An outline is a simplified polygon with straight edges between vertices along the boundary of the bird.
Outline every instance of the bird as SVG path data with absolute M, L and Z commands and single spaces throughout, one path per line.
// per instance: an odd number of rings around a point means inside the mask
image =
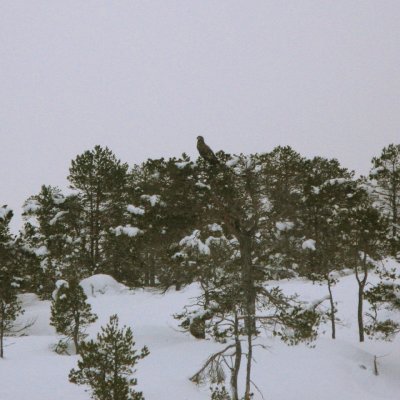
M 200 155 L 204 159 L 212 164 L 216 164 L 220 162 L 218 159 L 211 148 L 205 143 L 203 136 L 198 136 L 197 139 L 197 148 Z

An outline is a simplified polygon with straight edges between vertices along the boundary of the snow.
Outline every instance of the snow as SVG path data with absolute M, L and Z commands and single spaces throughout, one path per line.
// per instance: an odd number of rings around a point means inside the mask
M 320 188 L 315 186 L 311 186 L 313 187 L 311 188 L 313 193 L 315 194 L 319 194 L 320 192 Z
M 211 190 L 211 187 L 208 185 L 201 182 L 196 182 L 195 185 L 196 186 L 203 189 L 207 189 Z
M 61 280 L 57 280 L 55 284 L 56 288 L 53 292 L 52 294 L 52 298 L 55 299 L 56 299 L 57 293 L 60 289 L 61 287 L 65 286 L 67 288 L 70 286 L 66 280 L 59 279 Z
M 276 224 L 276 228 L 280 231 L 286 231 L 290 230 L 294 227 L 294 223 L 290 221 L 278 221 Z
M 273 207 L 271 202 L 270 201 L 267 197 L 264 197 L 260 199 L 261 207 L 262 210 L 266 212 L 267 212 L 271 211 Z
M 337 340 L 330 339 L 329 324 L 321 326 L 321 334 L 312 348 L 305 345 L 287 346 L 264 332 L 255 342 L 268 348 L 254 347 L 253 380 L 266 399 L 301 400 L 317 399 L 330 400 L 398 400 L 400 389 L 400 337 L 391 343 L 366 339 L 365 343 L 359 344 L 357 336 L 357 285 L 354 275 L 341 277 L 333 289 L 333 295 L 338 304 L 338 316 L 343 322 L 337 326 Z M 209 384 L 198 387 L 187 379 L 200 368 L 209 355 L 223 348 L 227 344 L 218 344 L 210 340 L 198 340 L 180 330 L 172 315 L 178 312 L 199 293 L 197 285 L 191 285 L 178 292 L 171 290 L 162 295 L 150 290 L 139 289 L 131 292 L 107 275 L 96 275 L 81 282 L 94 312 L 99 316 L 99 320 L 90 326 L 87 332 L 92 338 L 108 320 L 110 315 L 117 313 L 120 319 L 120 323 L 132 327 L 137 349 L 147 344 L 151 354 L 137 365 L 138 390 L 142 390 L 146 400 L 210 400 Z M 35 320 L 34 324 L 26 331 L 27 336 L 6 338 L 5 359 L 0 360 L 0 374 L 2 381 L 0 388 L 0 400 L 90 400 L 90 396 L 85 387 L 68 383 L 68 372 L 77 365 L 78 356 L 61 356 L 51 350 L 59 338 L 49 324 L 50 312 L 50 301 L 40 301 L 34 294 L 25 294 L 20 297 L 27 312 L 19 318 L 20 323 Z M 281 281 L 281 288 L 288 294 L 298 292 L 301 298 L 314 303 L 328 294 L 325 286 L 312 284 L 300 279 Z M 375 354 L 378 358 L 379 377 L 373 375 L 373 362 Z M 254 400 L 262 400 L 261 396 L 255 389 Z M 239 388 L 243 391 L 243 378 Z
M 48 250 L 46 246 L 43 245 L 38 248 L 33 249 L 34 254 L 39 257 L 44 256 L 48 254 Z
M 142 195 L 141 198 L 142 199 L 147 201 L 150 202 L 151 206 L 154 207 L 159 202 L 161 206 L 163 203 L 164 202 L 161 202 L 161 199 L 159 195 Z
M 226 164 L 226 166 L 231 167 L 233 167 L 237 165 L 240 160 L 240 158 L 238 157 L 233 157 L 232 159 L 227 161 Z
M 56 224 L 59 218 L 68 213 L 68 211 L 59 211 L 49 222 L 50 225 L 52 225 Z
M 7 215 L 11 210 L 10 208 L 6 207 L 1 207 L 0 210 L 0 219 L 5 219 L 5 218 Z
M 53 200 L 56 205 L 59 205 L 65 202 L 66 199 L 65 198 L 62 194 L 56 194 L 54 195 L 53 196 Z
M 176 162 L 175 164 L 178 169 L 183 169 L 188 165 L 192 163 L 189 161 L 183 161 L 181 162 Z
M 209 225 L 208 224 L 208 229 L 212 232 L 222 232 L 223 230 L 222 226 L 216 223 L 214 223 Z
M 105 294 L 110 295 L 120 294 L 125 292 L 129 289 L 126 286 L 118 282 L 112 277 L 108 275 L 104 274 L 97 274 L 81 281 L 80 285 L 83 289 L 85 293 L 88 297 L 95 297 L 100 294 L 103 295 Z
M 307 249 L 315 251 L 316 249 L 316 241 L 312 239 L 307 239 L 309 240 L 305 240 L 302 244 L 302 249 Z
M 376 175 L 380 172 L 385 170 L 386 169 L 382 166 L 375 168 L 370 171 L 370 175 L 372 176 Z
M 145 210 L 143 208 L 134 206 L 135 205 L 128 205 L 127 207 L 127 211 L 133 214 L 138 215 L 143 215 L 145 214 Z
M 68 288 L 69 286 L 68 282 L 64 280 L 60 279 L 61 280 L 57 280 L 55 284 L 57 290 L 58 289 L 59 289 L 64 286 Z
M 176 252 L 171 258 L 175 260 L 180 259 L 186 258 L 188 256 L 185 253 L 181 252 Z
M 115 228 L 112 229 L 112 230 L 115 234 L 117 236 L 124 234 L 130 237 L 134 237 L 138 235 L 143 234 L 143 231 L 136 227 L 133 227 L 129 224 L 125 226 L 119 226 Z
M 347 182 L 349 182 L 349 180 L 345 178 L 336 178 L 328 180 L 321 185 L 323 186 L 339 184 L 343 184 Z
M 200 254 L 207 255 L 211 254 L 210 253 L 210 249 L 207 244 L 201 241 L 200 236 L 200 231 L 198 230 L 194 230 L 192 234 L 183 238 L 178 244 L 182 247 L 186 247 L 196 249 L 198 250 Z
M 24 206 L 23 207 L 23 212 L 26 213 L 31 212 L 35 212 L 40 209 L 40 207 L 39 203 L 35 200 L 28 200 Z
M 39 220 L 34 216 L 31 216 L 26 219 L 26 223 L 31 225 L 31 226 L 35 228 L 39 228 L 40 226 Z

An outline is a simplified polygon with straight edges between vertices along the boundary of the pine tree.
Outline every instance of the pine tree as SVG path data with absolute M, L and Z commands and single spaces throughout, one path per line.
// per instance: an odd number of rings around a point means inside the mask
M 181 285 L 193 281 L 193 276 L 190 276 L 175 263 L 171 262 L 171 256 L 176 253 L 179 241 L 184 235 L 190 233 L 199 217 L 198 196 L 199 189 L 196 185 L 195 175 L 196 166 L 184 153 L 180 159 L 175 158 L 154 160 L 149 160 L 141 166 L 140 170 L 136 170 L 133 182 L 135 189 L 135 203 L 140 205 L 145 212 L 141 219 L 145 233 L 142 238 L 138 255 L 138 260 L 143 273 L 143 284 L 153 286 L 157 281 L 165 288 L 174 284 L 178 290 Z
M 388 223 L 386 219 L 374 206 L 369 194 L 365 189 L 364 185 L 359 185 L 356 183 L 351 197 L 347 217 L 344 221 L 344 227 L 347 240 L 347 245 L 342 249 L 346 253 L 347 265 L 351 266 L 354 270 L 358 286 L 358 308 L 357 313 L 360 343 L 364 341 L 364 312 L 363 305 L 368 276 L 369 272 L 387 255 L 386 236 Z
M 78 369 L 72 369 L 69 375 L 69 380 L 73 383 L 80 385 L 84 384 L 90 386 L 92 390 L 92 398 L 98 400 L 143 400 L 144 398 L 141 392 L 135 391 L 133 387 L 137 385 L 137 379 L 131 376 L 135 372 L 134 368 L 138 361 L 149 354 L 147 347 L 143 347 L 138 355 L 135 345 L 132 330 L 128 327 L 119 328 L 119 320 L 117 315 L 112 315 L 106 327 L 101 327 L 101 332 L 97 334 L 97 340 L 93 341 L 83 342 L 81 348 L 81 360 L 78 361 Z
M 16 318 L 23 312 L 20 302 L 17 296 L 17 292 L 21 279 L 17 275 L 15 259 L 16 253 L 15 243 L 9 229 L 9 224 L 12 217 L 12 211 L 5 206 L 0 208 L 0 358 L 4 358 L 4 337 L 8 334 L 12 333 L 12 329 Z
M 67 351 L 68 342 L 72 340 L 74 344 L 76 353 L 80 353 L 80 347 L 81 343 L 88 335 L 83 331 L 87 326 L 97 320 L 97 316 L 91 312 L 91 306 L 87 302 L 87 297 L 76 279 L 69 282 L 63 281 L 57 281 L 57 289 L 55 293 L 51 308 L 51 320 L 50 324 L 55 327 L 56 331 L 64 337 L 57 346 L 56 351 L 60 352 Z
M 400 332 L 400 323 L 396 321 L 400 308 L 400 287 L 399 280 L 400 276 L 396 273 L 396 269 L 389 270 L 382 265 L 376 268 L 381 279 L 378 283 L 369 288 L 365 293 L 365 299 L 370 303 L 370 311 L 367 315 L 368 319 L 368 323 L 365 327 L 365 331 L 369 336 L 385 340 L 392 340 L 396 334 Z
M 118 160 L 111 150 L 97 145 L 92 151 L 87 151 L 82 154 L 77 156 L 72 162 L 68 178 L 72 188 L 78 191 L 84 212 L 82 218 L 84 229 L 84 239 L 87 244 L 88 252 L 88 265 L 83 266 L 88 270 L 88 274 L 92 274 L 102 270 L 102 265 L 105 261 L 104 252 L 104 243 L 106 235 L 110 228 L 120 225 L 121 216 L 126 206 L 126 195 L 127 175 L 128 165 Z
M 43 185 L 40 192 L 36 195 L 30 197 L 25 203 L 23 208 L 24 212 L 23 214 L 25 221 L 22 238 L 26 249 L 30 250 L 34 257 L 31 264 L 31 278 L 34 291 L 44 298 L 49 299 L 54 288 L 54 283 L 59 279 L 62 273 L 63 259 L 65 255 L 65 241 L 64 236 L 65 232 L 60 223 L 66 216 L 68 212 L 64 205 L 65 198 L 58 187 L 47 186 Z
M 336 336 L 336 308 L 332 288 L 336 282 L 334 272 L 343 268 L 346 263 L 345 255 L 343 249 L 345 242 L 344 221 L 348 216 L 349 199 L 351 198 L 354 184 L 351 173 L 341 167 L 336 159 L 331 160 L 318 157 L 306 162 L 303 195 L 298 206 L 300 213 L 299 219 L 301 227 L 299 233 L 302 239 L 300 243 L 298 257 L 299 273 L 315 282 L 321 282 L 327 285 L 330 307 L 328 314 L 331 324 L 331 335 L 334 340 Z
M 181 263 L 191 265 L 198 265 L 196 277 L 199 281 L 206 276 L 205 286 L 202 282 L 203 293 L 195 305 L 205 307 L 187 313 L 183 317 L 188 317 L 192 324 L 200 319 L 208 332 L 219 341 L 234 339 L 224 350 L 209 357 L 208 362 L 193 376 L 192 381 L 202 380 L 206 372 L 213 380 L 215 375 L 220 376 L 221 365 L 227 357 L 225 351 L 234 352 L 234 366 L 231 371 L 232 398 L 237 400 L 237 376 L 241 358 L 240 336 L 245 336 L 247 351 L 245 399 L 251 399 L 251 379 L 253 340 L 262 324 L 287 343 L 292 344 L 313 339 L 316 334 L 315 329 L 319 319 L 314 309 L 307 309 L 297 303 L 295 297 L 285 296 L 279 287 L 265 287 L 266 280 L 271 279 L 271 260 L 280 247 L 281 238 L 276 232 L 276 224 L 291 212 L 283 208 L 277 182 L 275 196 L 270 196 L 271 188 L 266 177 L 269 172 L 269 156 L 241 156 L 232 157 L 221 152 L 217 154 L 220 160 L 218 164 L 209 165 L 202 160 L 197 161 L 203 186 L 209 192 L 207 210 L 203 223 L 212 217 L 221 230 L 221 235 L 233 245 L 231 250 L 228 246 L 216 256 L 212 244 L 217 237 L 206 237 L 207 226 L 202 226 L 180 241 L 182 248 Z M 299 196 L 295 193 L 296 185 L 290 179 L 290 168 L 281 168 L 287 178 L 287 193 L 292 193 L 293 199 Z M 256 310 L 266 313 L 268 317 L 256 316 Z M 285 162 L 292 159 L 293 151 L 285 158 Z M 294 158 L 293 164 L 301 163 L 301 159 Z M 231 275 L 226 273 L 232 267 Z
M 391 252 L 394 257 L 400 250 L 400 231 L 399 227 L 400 209 L 400 145 L 391 144 L 382 150 L 381 155 L 372 159 L 372 168 L 370 172 L 370 184 L 372 188 L 375 201 L 375 205 L 379 207 L 383 213 L 389 218 L 390 222 L 388 229 L 388 234 Z

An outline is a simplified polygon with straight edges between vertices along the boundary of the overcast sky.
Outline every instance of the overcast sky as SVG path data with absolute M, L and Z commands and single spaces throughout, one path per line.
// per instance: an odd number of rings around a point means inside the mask
M 389 143 L 400 143 L 400 0 L 378 0 L 295 0 L 291 1 L 187 0 L 112 0 L 46 0 L 0 0 L 0 203 L 10 205 L 18 215 L 24 199 L 40 190 L 41 183 L 66 187 L 70 159 L 97 144 L 107 145 L 124 161 L 134 165 L 150 157 L 178 155 L 184 152 L 195 156 L 195 137 L 201 133 L 214 150 L 223 149 L 231 153 L 268 151 L 277 145 L 290 145 L 305 156 L 319 155 L 337 158 L 346 166 L 364 174 L 369 168 L 370 159 Z M 14 227 L 21 222 L 16 216 Z

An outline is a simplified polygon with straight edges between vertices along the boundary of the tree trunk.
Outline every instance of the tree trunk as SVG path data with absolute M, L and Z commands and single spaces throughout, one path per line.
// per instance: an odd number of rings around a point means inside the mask
M 358 319 L 359 337 L 359 342 L 364 342 L 364 333 L 363 312 L 363 308 L 364 290 L 367 280 L 368 275 L 367 262 L 367 254 L 364 252 L 362 263 L 363 272 L 364 276 L 361 280 L 360 278 L 357 265 L 355 266 L 356 277 L 358 284 L 358 308 L 357 315 Z
M 328 277 L 327 278 L 329 295 L 330 307 L 331 310 L 330 315 L 331 324 L 332 334 L 331 332 L 332 339 L 335 339 L 336 337 L 336 333 L 335 314 L 335 309 L 331 287 L 331 282 L 328 275 Z
M 256 332 L 255 321 L 256 303 L 256 299 L 252 266 L 252 257 L 251 259 L 252 252 L 251 239 L 250 235 L 245 232 L 238 238 L 240 246 L 242 265 L 242 281 L 245 298 L 245 326 L 248 348 L 247 356 L 246 377 L 245 400 L 250 400 L 251 391 L 251 377 L 252 355 L 252 337 Z
M 252 356 L 252 338 L 251 321 L 249 317 L 248 326 L 247 338 L 248 350 L 247 355 L 246 376 L 246 384 L 244 400 L 251 400 L 251 378 Z
M 242 265 L 242 284 L 245 297 L 245 305 L 246 319 L 245 317 L 246 330 L 252 334 L 256 332 L 255 325 L 256 299 L 255 292 L 252 259 L 251 237 L 245 233 L 239 237 Z
M 239 325 L 238 316 L 235 311 L 234 333 L 235 341 L 235 360 L 231 375 L 231 388 L 232 400 L 239 400 L 238 389 L 238 378 L 241 362 L 242 355 L 242 351 L 241 344 L 239 336 Z
M 363 287 L 361 286 L 359 286 L 358 301 L 358 318 L 359 336 L 359 340 L 360 342 L 364 342 L 364 333 L 363 314 Z
M 76 317 L 75 315 L 75 324 L 73 332 L 73 340 L 75 348 L 76 354 L 79 354 L 80 349 L 79 346 L 79 326 L 80 328 L 79 319 L 79 313 Z
M 95 264 L 95 256 L 94 252 L 95 244 L 94 238 L 95 234 L 94 221 L 94 209 L 93 194 L 91 189 L 88 193 L 90 205 L 88 206 L 90 207 L 89 212 L 90 234 L 90 263 L 91 273 L 93 273 Z

